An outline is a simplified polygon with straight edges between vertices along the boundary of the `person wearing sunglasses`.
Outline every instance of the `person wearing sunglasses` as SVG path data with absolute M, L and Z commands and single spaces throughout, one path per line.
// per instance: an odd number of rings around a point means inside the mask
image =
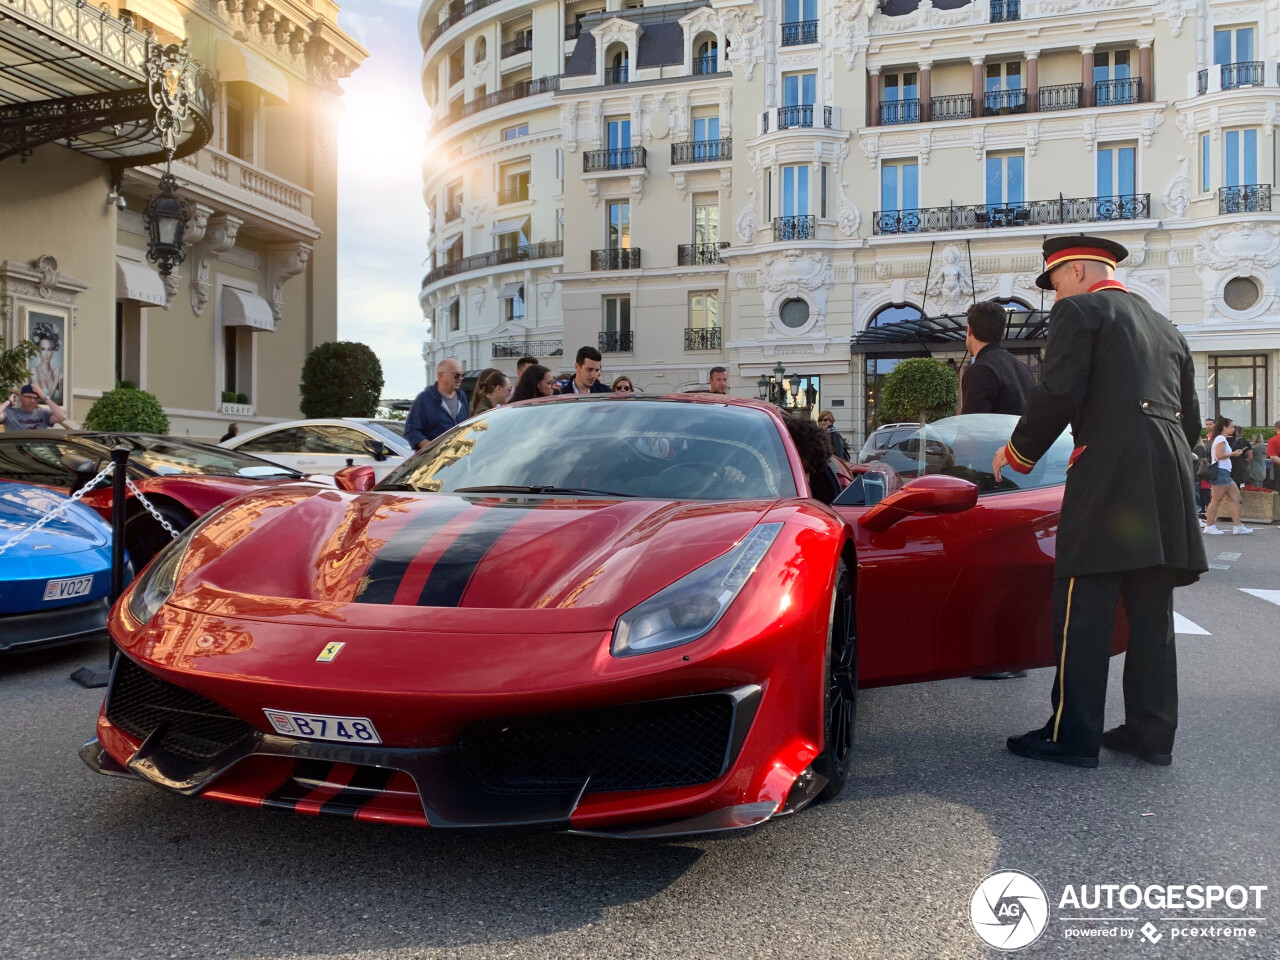
M 818 424 L 827 434 L 831 442 L 834 454 L 838 459 L 849 460 L 848 451 L 846 442 L 840 433 L 834 428 L 834 416 L 832 411 L 820 411 L 818 419 Z
M 414 401 L 406 422 L 405 438 L 416 450 L 421 449 L 444 432 L 467 419 L 469 415 L 469 408 L 466 392 L 462 389 L 463 371 L 460 363 L 451 357 L 438 362 L 436 373 L 436 382 L 422 391 Z
M 612 384 L 612 391 L 616 393 L 620 392 L 627 393 L 634 393 L 635 389 L 630 378 L 624 375 L 616 378 Z

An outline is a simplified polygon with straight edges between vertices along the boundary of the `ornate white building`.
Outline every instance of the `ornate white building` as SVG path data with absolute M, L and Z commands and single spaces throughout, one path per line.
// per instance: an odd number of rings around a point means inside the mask
M 964 309 L 976 299 L 998 299 L 1011 313 L 1009 345 L 1037 370 L 1048 303 L 1034 286 L 1044 236 L 1080 232 L 1110 236 L 1131 249 L 1120 279 L 1181 327 L 1195 351 L 1205 409 L 1258 425 L 1280 417 L 1280 212 L 1272 213 L 1280 82 L 1280 9 L 1266 3 L 1172 0 L 729 0 L 669 2 L 473 0 L 465 5 L 428 0 L 420 10 L 424 92 L 435 113 L 423 175 L 434 259 L 420 293 L 429 328 L 423 359 L 457 356 L 468 367 L 503 366 L 527 351 L 564 370 L 583 343 L 603 350 L 606 379 L 625 372 L 649 392 L 696 389 L 714 364 L 730 368 L 732 392 L 751 396 L 779 362 L 798 380 L 797 402 L 832 409 L 845 436 L 860 440 L 874 424 L 878 382 L 899 358 L 925 353 L 961 362 Z

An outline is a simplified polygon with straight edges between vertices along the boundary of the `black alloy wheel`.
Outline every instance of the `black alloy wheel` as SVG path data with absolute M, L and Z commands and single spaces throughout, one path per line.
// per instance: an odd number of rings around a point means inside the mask
M 173 539 L 157 520 L 139 504 L 130 503 L 132 515 L 125 522 L 125 544 L 136 577 L 155 555 Z M 191 512 L 175 504 L 162 503 L 154 506 L 179 533 L 196 519 Z
M 813 763 L 813 770 L 827 779 L 827 783 L 818 796 L 818 800 L 832 799 L 839 794 L 847 779 L 852 757 L 857 697 L 857 654 L 856 627 L 851 580 L 847 566 L 841 560 L 837 570 L 835 588 L 833 592 L 824 686 L 824 750 Z

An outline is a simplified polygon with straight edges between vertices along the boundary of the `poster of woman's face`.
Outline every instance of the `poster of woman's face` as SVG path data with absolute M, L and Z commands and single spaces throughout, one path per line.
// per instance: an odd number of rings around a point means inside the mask
M 32 384 L 41 388 L 52 401 L 60 405 L 64 402 L 65 345 L 66 316 L 44 312 L 33 308 L 27 311 L 27 339 L 37 350 L 30 362 L 30 374 Z

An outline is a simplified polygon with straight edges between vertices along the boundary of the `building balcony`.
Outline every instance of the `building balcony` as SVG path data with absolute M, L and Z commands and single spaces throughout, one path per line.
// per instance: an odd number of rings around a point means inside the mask
M 432 30 L 428 37 L 426 46 L 428 47 L 446 30 L 466 17 L 498 1 L 496 0 L 471 0 L 463 4 L 453 4 L 446 15 Z
M 971 94 L 935 96 L 930 99 L 930 118 L 934 121 L 939 121 L 961 119 L 970 119 L 973 115 L 973 98 Z
M 773 221 L 773 237 L 774 241 L 785 240 L 806 240 L 816 238 L 816 219 L 814 215 L 791 215 L 787 216 L 775 217 Z
M 817 43 L 819 21 L 814 20 L 790 22 L 782 24 L 782 36 L 781 40 L 782 46 L 790 46 Z
M 873 231 L 876 235 L 908 234 L 947 231 L 968 231 L 976 229 L 1090 223 L 1145 219 L 1150 216 L 1150 194 L 1111 197 L 1069 198 L 1002 204 L 955 205 L 907 210 L 875 211 Z
M 879 103 L 879 125 L 911 124 L 921 122 L 920 110 L 921 100 L 916 98 L 896 100 L 884 100 Z
M 820 126 L 826 129 L 832 129 L 835 119 L 833 107 L 809 104 L 779 106 L 764 111 L 761 118 L 761 134 L 769 133 L 771 127 L 779 131 L 800 128 L 814 128 L 816 116 L 820 122 Z
M 732 138 L 722 138 L 717 140 L 686 141 L 672 144 L 670 165 L 706 163 L 732 160 Z
M 647 155 L 645 147 L 628 147 L 624 148 L 585 151 L 583 155 L 583 173 L 619 170 L 647 169 Z
M 462 81 L 465 75 L 465 67 L 461 65 L 450 66 L 448 77 L 448 85 L 450 88 Z
M 679 244 L 677 248 L 677 266 L 692 266 L 719 265 L 723 263 L 720 254 L 720 250 L 729 247 L 728 241 L 717 243 L 697 243 Z
M 1136 104 L 1142 102 L 1141 93 L 1141 80 L 1137 77 L 1130 77 L 1094 82 L 1094 102 L 1097 107 L 1131 104 Z
M 504 59 L 518 54 L 524 52 L 532 51 L 532 34 L 524 34 L 501 44 L 500 53 L 500 57 Z
M 562 241 L 545 241 L 512 248 L 496 250 L 463 258 L 440 265 L 426 274 L 422 282 L 424 288 L 440 280 L 460 274 L 505 264 L 561 257 L 563 253 Z
M 1253 184 L 1223 187 L 1219 189 L 1219 214 L 1234 214 L 1272 211 L 1271 196 L 1272 186 L 1268 184 Z
M 1081 107 L 1083 86 L 1078 83 L 1043 86 L 1039 88 L 1037 105 L 1040 112 L 1047 112 L 1063 110 L 1077 109 Z
M 451 104 L 449 112 L 442 121 L 442 126 L 446 126 L 494 106 L 546 92 L 559 90 L 560 76 L 554 75 L 534 79 L 521 81 L 465 103 L 459 109 Z
M 1017 21 L 1021 19 L 1020 0 L 990 0 L 990 23 Z
M 444 223 L 448 224 L 459 219 L 462 214 L 462 205 L 460 201 L 458 203 L 445 209 L 444 214 Z
M 703 328 L 685 328 L 684 337 L 685 350 L 689 351 L 698 350 L 720 350 L 722 343 L 721 330 L 718 326 Z
M 1014 88 L 1012 89 L 989 90 L 984 93 L 983 106 L 985 116 L 992 116 L 1014 114 L 1021 114 L 1027 112 L 1027 92 L 1025 88 Z
M 565 24 L 564 33 L 564 41 L 570 41 L 576 40 L 580 35 L 581 31 L 581 23 L 577 21 Z
M 492 359 L 517 358 L 524 356 L 545 357 L 563 356 L 563 340 L 536 340 L 530 341 L 518 340 L 494 341 L 491 347 L 491 355 Z
M 627 83 L 629 78 L 629 66 L 626 64 L 604 68 L 604 84 L 611 85 Z
M 1213 67 L 1199 70 L 1196 75 L 1196 91 L 1198 95 L 1228 90 L 1243 89 L 1255 87 L 1274 87 L 1280 84 L 1280 67 L 1268 69 L 1276 61 L 1244 61 L 1234 63 L 1220 64 Z
M 630 353 L 634 351 L 633 333 L 629 331 L 603 331 L 599 333 L 598 348 L 602 354 Z
M 694 75 L 700 75 L 713 74 L 718 72 L 718 59 L 717 54 L 713 53 L 693 58 L 692 65 L 692 71 Z
M 517 203 L 527 201 L 530 197 L 528 184 L 503 190 L 499 193 L 499 203 L 503 205 Z
M 641 269 L 641 248 L 628 247 L 626 248 L 611 248 L 591 250 L 590 267 L 592 271 Z

